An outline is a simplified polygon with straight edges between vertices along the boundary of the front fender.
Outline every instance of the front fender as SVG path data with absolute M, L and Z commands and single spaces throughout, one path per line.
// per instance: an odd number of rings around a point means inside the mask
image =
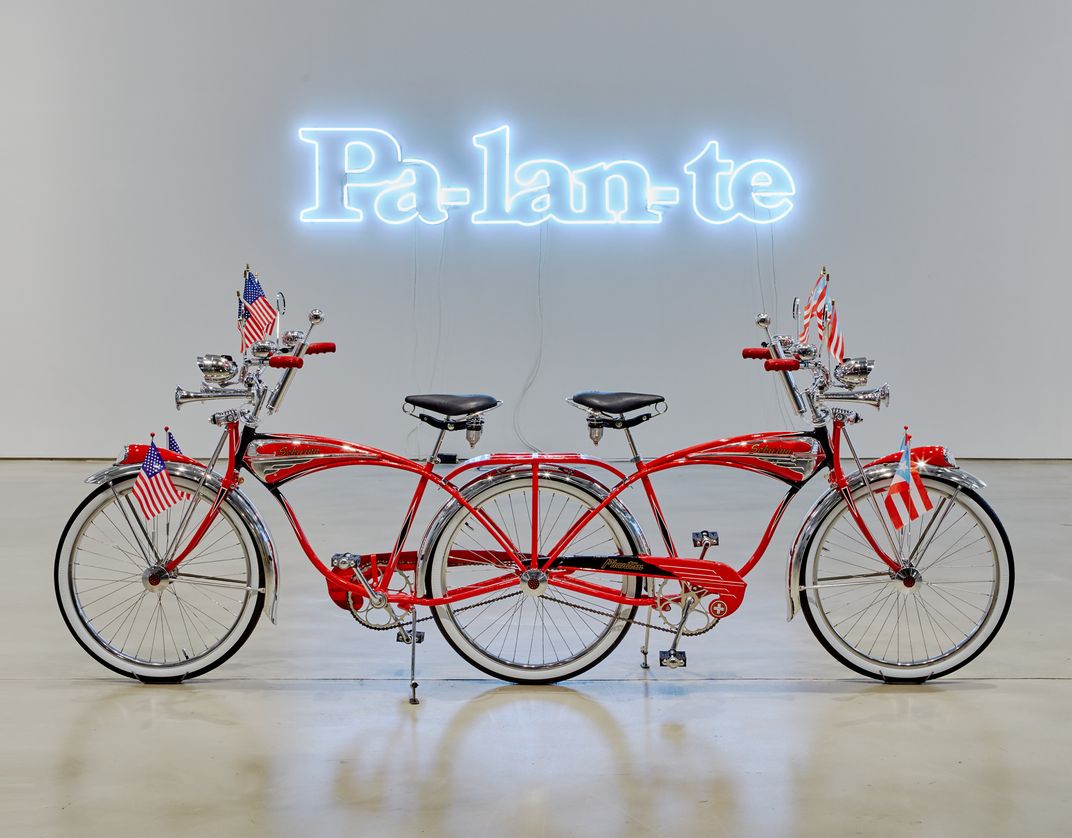
M 787 568 L 787 621 L 791 621 L 800 607 L 799 572 L 811 541 L 820 524 L 842 499 L 841 491 L 831 488 L 818 499 L 808 512 L 790 550 Z M 877 482 L 892 477 L 896 471 L 900 455 L 891 455 L 864 466 L 864 471 L 858 471 L 846 476 L 849 490 L 854 492 L 863 485 L 865 473 L 868 481 Z M 985 483 L 973 475 L 954 466 L 943 466 L 918 461 L 917 468 L 922 476 L 939 477 L 963 487 L 978 491 L 984 487 Z
M 420 595 L 424 595 L 424 567 L 450 519 L 463 505 L 456 499 L 452 498 L 440 509 L 426 530 L 421 542 L 418 554 L 417 587 Z M 588 474 L 565 466 L 545 464 L 539 467 L 539 477 L 552 477 L 574 485 L 582 486 L 601 502 L 608 496 L 609 488 Z M 469 501 L 491 486 L 514 479 L 520 474 L 531 474 L 531 465 L 526 464 L 504 466 L 479 476 L 459 488 L 462 497 Z M 608 507 L 621 521 L 639 554 L 650 555 L 650 549 L 641 527 L 627 507 L 616 498 L 609 503 Z
M 228 499 L 252 536 L 265 577 L 265 597 L 264 612 L 274 625 L 277 621 L 278 574 L 275 548 L 266 525 L 247 496 L 237 487 L 229 490 Z M 141 467 L 140 458 L 136 463 L 130 462 L 116 464 L 87 477 L 86 482 L 92 484 L 102 484 L 136 475 Z M 164 457 L 167 470 L 171 475 L 199 482 L 206 469 L 201 463 L 186 457 L 180 459 Z M 204 484 L 211 492 L 218 493 L 222 486 L 222 477 L 214 472 L 208 472 Z

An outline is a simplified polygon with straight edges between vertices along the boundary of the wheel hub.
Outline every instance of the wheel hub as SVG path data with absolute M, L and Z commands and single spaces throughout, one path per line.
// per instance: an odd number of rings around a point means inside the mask
M 906 567 L 897 573 L 895 578 L 899 579 L 906 588 L 914 588 L 918 583 L 922 581 L 922 575 L 918 569 L 914 567 Z
M 547 582 L 548 578 L 546 573 L 542 571 L 534 569 L 530 569 L 523 572 L 519 578 L 522 592 L 528 596 L 533 597 L 541 596 L 547 586 Z
M 172 581 L 172 577 L 168 571 L 162 566 L 157 565 L 147 568 L 142 574 L 141 580 L 143 585 L 147 591 L 155 593 L 162 593 Z

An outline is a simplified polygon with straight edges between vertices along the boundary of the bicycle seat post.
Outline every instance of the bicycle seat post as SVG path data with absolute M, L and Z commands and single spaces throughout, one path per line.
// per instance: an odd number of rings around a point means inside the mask
M 444 429 L 440 429 L 432 450 L 427 460 L 434 466 L 437 462 L 440 451 L 445 439 L 447 431 Z
M 630 450 L 632 455 L 632 461 L 635 465 L 641 463 L 641 458 L 639 454 L 630 428 L 626 427 L 623 430 Z M 620 417 L 624 422 L 624 413 Z

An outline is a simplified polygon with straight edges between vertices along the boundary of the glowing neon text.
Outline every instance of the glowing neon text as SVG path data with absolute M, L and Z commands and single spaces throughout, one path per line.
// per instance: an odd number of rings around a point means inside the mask
M 372 217 L 391 225 L 418 220 L 427 224 L 442 224 L 451 213 L 478 203 L 468 217 L 474 224 L 510 224 L 530 226 L 552 221 L 563 224 L 660 224 L 667 209 L 682 203 L 681 189 L 674 184 L 655 183 L 649 170 L 639 161 L 618 159 L 575 168 L 557 159 L 539 158 L 513 161 L 510 126 L 504 125 L 471 138 L 482 162 L 482 180 L 475 197 L 467 186 L 445 186 L 437 166 L 425 159 L 404 157 L 399 142 L 388 132 L 372 128 L 301 128 L 299 137 L 314 147 L 314 203 L 299 214 L 304 222 L 357 223 Z M 772 159 L 752 159 L 740 164 L 720 156 L 719 143 L 712 141 L 683 167 L 694 213 L 707 224 L 722 224 L 741 219 L 760 225 L 784 219 L 793 207 L 794 181 L 786 168 Z

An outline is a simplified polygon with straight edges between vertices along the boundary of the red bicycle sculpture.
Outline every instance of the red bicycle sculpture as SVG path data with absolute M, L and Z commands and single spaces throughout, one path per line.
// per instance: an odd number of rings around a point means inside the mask
M 161 450 L 168 474 L 186 499 L 146 523 L 130 497 L 148 447 L 129 444 L 114 465 L 87 479 L 98 487 L 78 506 L 61 535 L 55 566 L 56 595 L 66 623 L 82 647 L 105 667 L 145 682 L 177 682 L 209 671 L 236 653 L 265 611 L 274 622 L 277 593 L 276 550 L 261 515 L 239 486 L 245 469 L 279 501 L 309 562 L 326 578 L 329 597 L 367 628 L 396 630 L 415 664 L 419 607 L 428 608 L 443 636 L 462 657 L 489 675 L 516 682 L 549 683 L 580 675 L 613 652 L 633 623 L 673 634 L 660 665 L 684 666 L 681 638 L 703 633 L 741 607 L 747 576 L 763 555 L 790 501 L 814 475 L 828 471 L 829 488 L 805 515 L 790 552 L 787 577 L 788 618 L 801 611 L 821 645 L 855 672 L 890 682 L 919 682 L 951 673 L 977 656 L 998 632 L 1010 606 L 1014 577 L 1012 550 L 999 519 L 979 493 L 985 484 L 961 469 L 943 446 L 911 448 L 915 468 L 933 503 L 917 520 L 894 532 L 878 500 L 895 477 L 900 451 L 862 464 L 847 434 L 861 404 L 879 407 L 888 401 L 889 387 L 865 388 L 874 362 L 860 358 L 825 364 L 819 350 L 793 336 L 771 335 L 766 315 L 756 318 L 768 337 L 763 346 L 742 351 L 780 376 L 795 413 L 810 418 L 812 430 L 772 432 L 708 441 L 646 461 L 637 451 L 632 430 L 666 409 L 661 395 L 583 391 L 570 400 L 585 412 L 593 442 L 608 429 L 625 433 L 635 468 L 628 474 L 599 459 L 576 453 L 501 453 L 472 458 L 443 476 L 434 470 L 446 434 L 460 431 L 475 446 L 487 412 L 500 403 L 488 394 L 406 396 L 404 410 L 440 431 L 430 457 L 420 461 L 355 443 L 307 435 L 260 432 L 261 417 L 277 412 L 297 371 L 311 355 L 335 352 L 335 344 L 308 342 L 323 314 L 313 309 L 308 332 L 294 331 L 255 343 L 239 362 L 226 355 L 201 355 L 202 391 L 176 391 L 176 405 L 231 398 L 246 404 L 211 416 L 223 434 L 207 465 L 178 453 Z M 719 465 L 772 477 L 787 487 L 752 555 L 738 568 L 709 558 L 717 533 L 694 533 L 697 558 L 679 555 L 650 478 L 666 469 Z M 292 479 L 341 466 L 385 467 L 412 473 L 418 481 L 392 548 L 379 552 L 339 552 L 325 559 L 315 550 L 282 490 Z M 663 549 L 655 552 L 620 496 L 634 485 L 642 488 L 658 526 Z M 414 518 L 430 485 L 449 496 L 415 548 L 408 548 Z M 799 390 L 792 373 L 811 370 L 811 384 Z M 264 382 L 265 371 L 284 369 L 275 387 Z M 848 448 L 854 468 L 842 467 L 843 448 Z

